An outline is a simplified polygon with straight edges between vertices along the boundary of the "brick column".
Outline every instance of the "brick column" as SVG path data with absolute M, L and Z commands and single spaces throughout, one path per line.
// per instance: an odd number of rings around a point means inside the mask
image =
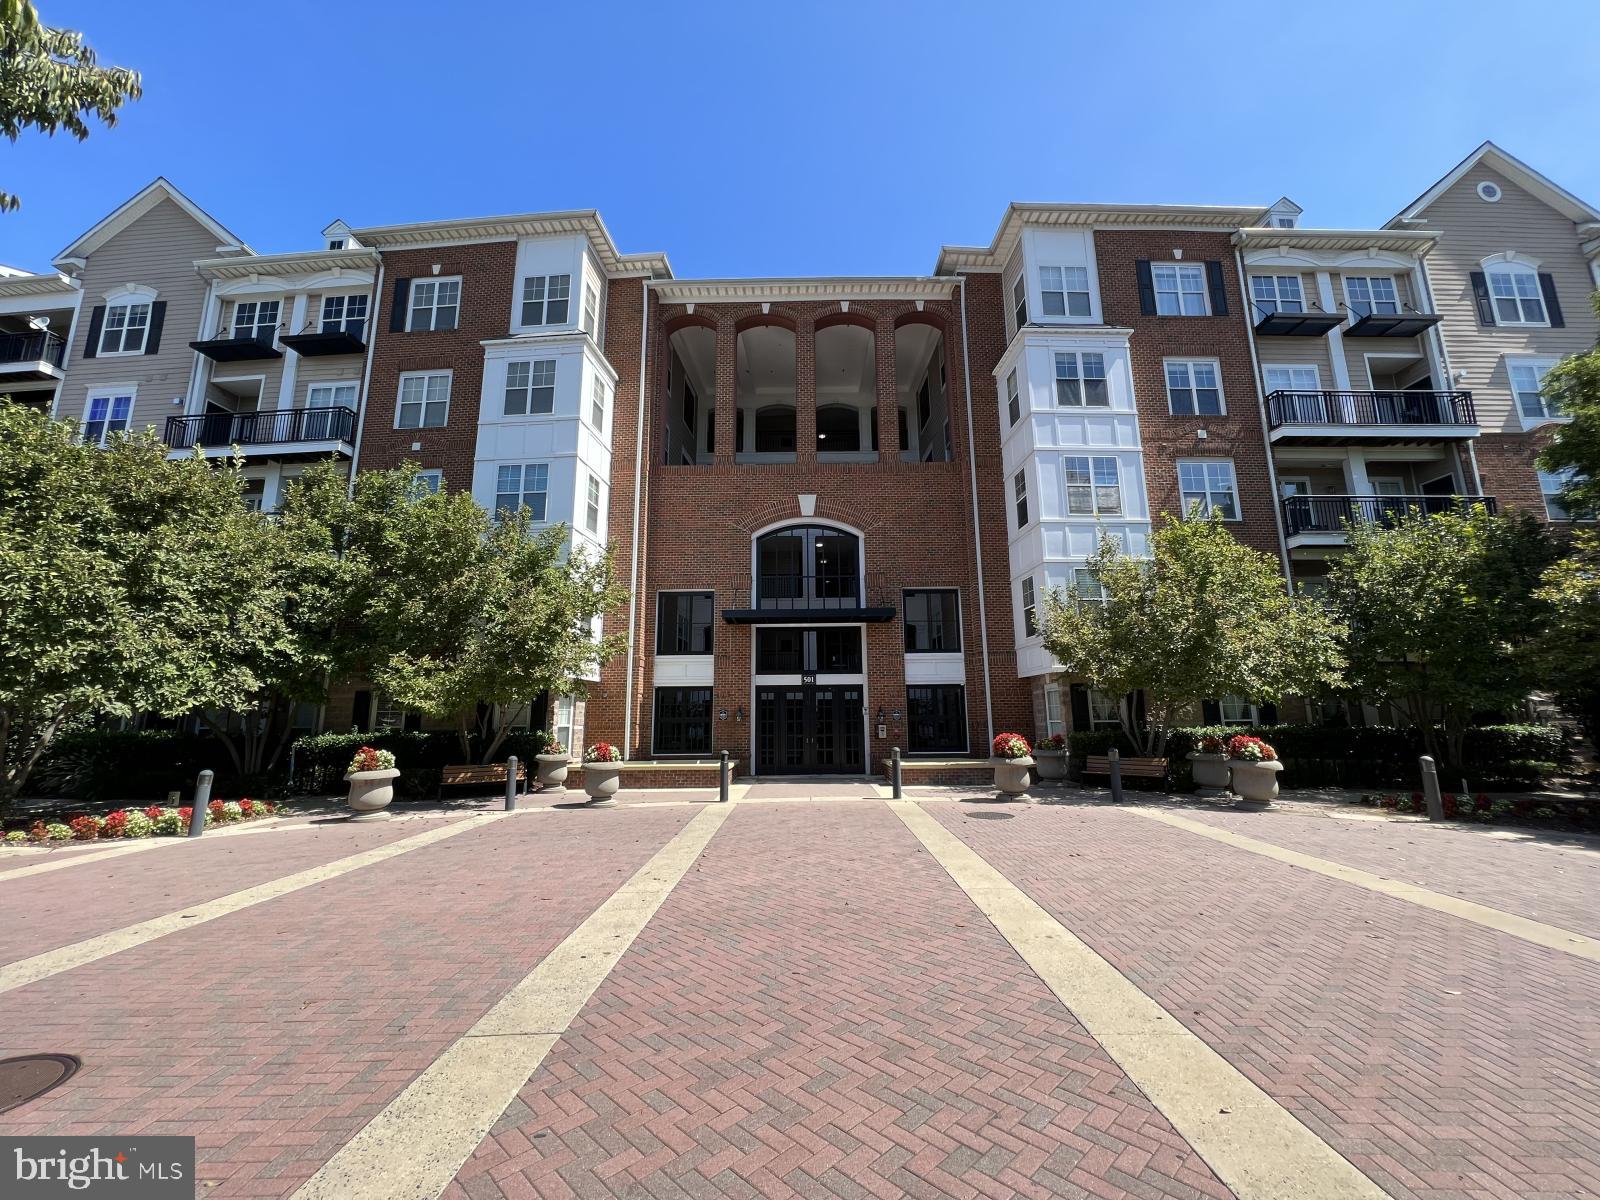
M 899 436 L 894 317 L 879 313 L 875 325 L 875 365 L 879 460 L 886 462 L 897 462 L 900 451 Z
M 716 389 L 715 403 L 717 440 L 714 461 L 718 466 L 731 466 L 735 463 L 737 428 L 737 337 L 733 319 L 724 315 L 718 315 L 716 331 L 716 363 L 715 367 Z
M 797 464 L 804 466 L 815 466 L 817 461 L 816 416 L 817 399 L 816 386 L 816 332 L 814 319 L 807 314 L 797 320 L 795 335 L 795 383 Z

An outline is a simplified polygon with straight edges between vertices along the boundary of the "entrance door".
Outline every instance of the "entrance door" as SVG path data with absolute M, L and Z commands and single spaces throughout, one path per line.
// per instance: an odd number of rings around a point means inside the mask
M 806 684 L 790 686 L 758 686 L 756 693 L 756 774 L 865 773 L 862 691 L 861 685 Z

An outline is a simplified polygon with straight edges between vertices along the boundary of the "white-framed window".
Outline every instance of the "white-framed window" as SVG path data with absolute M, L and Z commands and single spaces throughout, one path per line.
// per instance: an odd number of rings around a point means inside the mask
M 1560 493 L 1576 477 L 1576 472 L 1569 468 L 1554 472 L 1541 470 L 1537 472 L 1548 520 L 1555 522 L 1564 522 L 1577 520 L 1562 501 Z
M 1177 416 L 1219 416 L 1225 413 L 1219 366 L 1217 360 L 1165 360 L 1166 385 L 1170 414 Z
M 353 412 L 356 408 L 359 385 L 353 381 L 308 384 L 306 396 L 306 406 L 310 411 L 304 414 L 301 435 L 304 440 L 323 440 L 341 436 L 350 438 L 354 431 L 341 424 L 333 410 L 344 409 Z
M 1119 705 L 1115 699 L 1109 697 L 1094 688 L 1085 689 L 1090 723 L 1091 728 L 1120 727 Z
M 542 463 L 500 465 L 497 469 L 495 509 L 497 513 L 505 512 L 514 513 L 522 506 L 529 508 L 532 521 L 543 523 L 546 518 L 548 494 L 548 464 Z
M 142 299 L 107 306 L 102 326 L 98 355 L 104 357 L 124 355 L 139 355 L 144 353 L 149 327 L 152 308 L 150 301 Z
M 545 415 L 553 412 L 555 388 L 556 359 L 511 362 L 507 364 L 503 411 L 504 415 Z
M 593 376 L 591 382 L 590 416 L 591 425 L 597 433 L 604 434 L 606 426 L 607 391 L 605 383 L 598 374 Z
M 1346 304 L 1353 316 L 1359 318 L 1371 315 L 1397 315 L 1400 311 L 1399 295 L 1393 277 L 1379 276 L 1347 276 L 1343 279 Z
M 132 388 L 90 392 L 86 404 L 82 432 L 82 443 L 103 447 L 111 435 L 129 432 L 135 392 Z
M 1301 277 L 1297 274 L 1281 275 L 1252 275 L 1250 279 L 1251 293 L 1258 315 L 1264 315 L 1281 312 L 1288 313 L 1304 313 L 1305 308 Z
M 1007 376 L 1006 385 L 1008 411 L 1010 424 L 1014 426 L 1020 419 L 1021 413 L 1020 396 L 1017 371 L 1013 369 Z
M 460 277 L 452 278 L 421 279 L 412 281 L 407 330 L 411 332 L 447 330 L 457 328 L 462 287 Z
M 1017 529 L 1020 530 L 1028 524 L 1029 517 L 1026 473 L 1025 470 L 1016 472 L 1013 479 L 1014 500 Z
M 1486 267 L 1485 274 L 1497 325 L 1510 325 L 1548 326 L 1549 322 L 1537 273 L 1531 268 L 1522 264 L 1501 262 Z
M 1063 709 L 1060 686 L 1054 684 L 1046 684 L 1042 690 L 1045 713 L 1045 736 L 1053 736 L 1067 732 L 1063 714 Z
M 1106 598 L 1103 586 L 1088 567 L 1080 567 L 1073 570 L 1073 587 L 1080 605 L 1084 603 L 1104 603 Z
M 273 340 L 278 328 L 281 309 L 281 300 L 240 301 L 234 307 L 232 333 L 233 339 L 246 339 L 259 341 L 270 344 Z
M 592 285 L 585 284 L 582 327 L 585 332 L 598 339 L 598 293 Z
M 340 237 L 338 238 L 328 238 L 326 248 L 330 251 L 337 251 L 346 249 L 347 239 Z
M 414 477 L 414 489 L 417 494 L 427 493 L 436 494 L 442 489 L 443 479 L 442 469 L 430 469 L 418 471 Z
M 1233 725 L 1254 726 L 1257 722 L 1257 706 L 1238 696 L 1221 696 L 1218 702 L 1221 723 L 1225 725 Z
M 1110 407 L 1109 392 L 1103 354 L 1096 352 L 1056 352 L 1055 357 L 1056 401 L 1059 406 Z
M 1019 275 L 1013 286 L 1013 312 L 1016 328 L 1019 332 L 1028 322 L 1026 296 L 1026 281 L 1025 276 Z
M 1112 456 L 1067 456 L 1062 460 L 1068 516 L 1121 515 L 1122 505 L 1118 460 Z
M 1157 315 L 1207 315 L 1209 311 L 1204 267 L 1199 264 L 1167 263 L 1154 263 L 1151 268 Z
M 1033 576 L 1025 576 L 1020 582 L 1020 595 L 1024 634 L 1027 639 L 1038 635 L 1036 594 Z
M 569 318 L 571 283 L 571 274 L 527 276 L 523 281 L 521 320 L 522 326 L 539 326 L 565 324 Z
M 441 428 L 447 423 L 452 376 L 450 371 L 436 372 L 418 372 L 401 375 L 395 427 L 404 429 Z
M 1047 266 L 1040 266 L 1041 301 L 1043 316 L 1089 316 L 1091 311 L 1088 270 L 1085 266 Z
M 574 727 L 575 699 L 569 695 L 555 699 L 550 731 L 554 739 L 567 749 L 569 757 L 573 756 L 572 736 Z
M 585 520 L 585 527 L 589 533 L 598 536 L 600 525 L 602 486 L 597 476 L 591 473 L 587 477 Z
M 347 332 L 359 339 L 363 337 L 368 314 L 369 298 L 364 294 L 327 296 L 323 297 L 320 325 L 320 332 L 325 333 Z
M 1241 520 L 1237 494 L 1234 466 L 1231 460 L 1190 460 L 1177 463 L 1182 504 L 1185 517 L 1207 518 L 1215 511 L 1226 521 Z
M 1561 419 L 1564 415 L 1554 401 L 1544 395 L 1542 390 L 1546 374 L 1559 361 L 1553 358 L 1524 358 L 1507 356 L 1506 363 L 1508 376 L 1519 414 L 1524 425 L 1536 422 Z
M 1270 393 L 1275 391 L 1314 392 L 1321 390 L 1319 368 L 1312 364 L 1262 365 L 1266 391 Z

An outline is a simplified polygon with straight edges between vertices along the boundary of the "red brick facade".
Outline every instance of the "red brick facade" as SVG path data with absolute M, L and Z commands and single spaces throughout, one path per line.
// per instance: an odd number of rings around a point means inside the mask
M 1474 440 L 1473 449 L 1477 462 L 1483 494 L 1495 498 L 1500 512 L 1528 511 L 1542 519 L 1548 518 L 1535 463 L 1536 457 L 1552 439 L 1553 427 L 1547 426 L 1528 433 L 1516 434 L 1484 434 Z

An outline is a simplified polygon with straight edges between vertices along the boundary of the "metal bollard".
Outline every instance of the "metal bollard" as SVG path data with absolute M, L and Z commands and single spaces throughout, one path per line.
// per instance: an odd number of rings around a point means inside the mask
M 1430 756 L 1424 755 L 1419 758 L 1425 804 L 1428 817 L 1430 821 L 1442 820 L 1444 816 L 1441 791 L 1434 759 Z
M 209 802 L 215 774 L 210 770 L 203 770 L 198 776 L 190 822 L 188 837 L 200 837 L 204 831 Z
M 892 798 L 898 800 L 903 798 L 903 788 L 901 754 L 900 748 L 896 746 L 891 749 L 891 780 Z
M 720 757 L 719 780 L 719 802 L 726 803 L 730 800 L 730 787 L 731 765 L 728 751 L 722 750 Z
M 1108 752 L 1109 778 L 1112 798 L 1113 803 L 1119 804 L 1123 803 L 1123 795 L 1120 760 L 1120 752 L 1115 748 L 1111 748 Z
M 518 798 L 517 785 L 518 759 L 516 755 L 510 755 L 507 761 L 507 777 L 504 807 L 507 812 L 516 811 Z

